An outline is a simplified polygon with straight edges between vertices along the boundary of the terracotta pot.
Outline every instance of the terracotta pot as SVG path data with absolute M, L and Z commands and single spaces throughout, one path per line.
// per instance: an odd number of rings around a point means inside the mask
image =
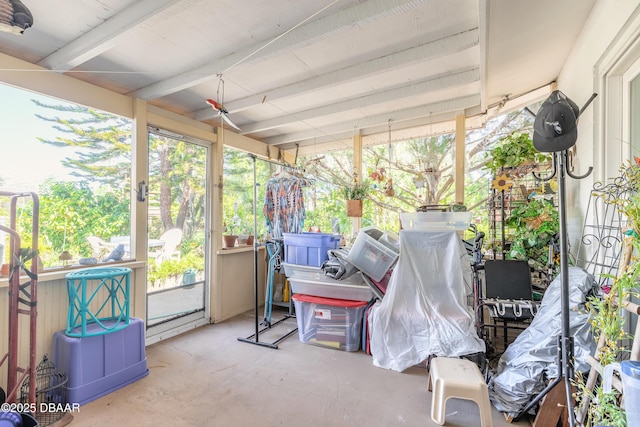
M 363 200 L 346 200 L 347 210 L 347 216 L 350 217 L 362 217 Z
M 251 235 L 247 237 L 246 244 L 250 246 L 253 246 L 254 242 L 254 236 Z
M 234 235 L 226 235 L 224 236 L 223 237 L 223 247 L 226 248 L 230 248 L 234 247 L 237 241 L 238 236 Z
M 10 267 L 8 263 L 3 263 L 0 268 L 0 275 L 4 276 L 8 276 L 9 274 L 9 269 Z

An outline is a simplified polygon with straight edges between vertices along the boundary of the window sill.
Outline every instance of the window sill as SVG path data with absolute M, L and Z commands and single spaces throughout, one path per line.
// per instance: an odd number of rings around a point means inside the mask
M 38 283 L 40 283 L 64 279 L 68 273 L 79 270 L 108 266 L 128 267 L 133 269 L 146 266 L 146 261 L 126 260 L 119 262 L 114 262 L 100 263 L 93 265 L 72 265 L 67 267 L 51 268 L 38 273 Z M 8 276 L 0 276 L 0 288 L 8 287 Z M 22 275 L 20 279 L 20 283 L 24 283 L 28 279 L 26 275 Z
M 218 256 L 219 255 L 225 255 L 238 253 L 249 252 L 253 252 L 253 246 L 243 245 L 239 246 L 238 246 L 231 248 L 223 248 L 217 251 Z M 260 250 L 264 248 L 264 246 L 259 246 L 258 249 Z

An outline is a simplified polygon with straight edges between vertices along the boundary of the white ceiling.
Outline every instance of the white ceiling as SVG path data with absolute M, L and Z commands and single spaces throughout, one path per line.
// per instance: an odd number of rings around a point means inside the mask
M 220 124 L 220 118 L 205 102 L 208 97 L 223 103 L 242 134 L 281 148 L 347 142 L 355 135 L 386 135 L 390 128 L 398 135 L 417 135 L 439 122 L 449 122 L 461 111 L 468 117 L 487 118 L 500 103 L 545 87 L 555 80 L 596 0 L 215 0 L 22 0 L 34 16 L 34 25 L 21 35 L 0 32 L 0 51 L 38 65 L 121 93 L 146 99 L 149 103 L 210 124 Z

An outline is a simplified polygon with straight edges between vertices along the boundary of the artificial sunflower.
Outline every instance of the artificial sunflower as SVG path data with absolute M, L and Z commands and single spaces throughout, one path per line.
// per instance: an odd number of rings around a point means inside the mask
M 495 190 L 500 191 L 507 191 L 511 188 L 513 187 L 513 181 L 505 174 L 503 174 L 498 176 L 493 180 L 492 181 L 492 185 Z

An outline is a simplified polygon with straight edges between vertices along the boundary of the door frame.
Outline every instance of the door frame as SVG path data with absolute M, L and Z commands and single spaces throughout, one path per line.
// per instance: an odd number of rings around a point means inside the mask
M 212 274 L 211 237 L 211 227 L 213 211 L 212 206 L 212 162 L 215 151 L 214 144 L 204 140 L 179 134 L 153 126 L 147 126 L 147 134 L 153 133 L 165 137 L 197 145 L 206 149 L 205 162 L 205 194 L 204 247 L 205 270 L 204 275 L 204 293 L 203 298 L 204 310 L 189 314 L 155 325 L 146 327 L 146 346 L 210 323 L 211 319 L 211 280 Z M 145 320 L 149 311 L 146 303 Z M 147 295 L 147 283 L 145 283 L 145 298 Z M 148 221 L 148 211 L 146 220 Z

